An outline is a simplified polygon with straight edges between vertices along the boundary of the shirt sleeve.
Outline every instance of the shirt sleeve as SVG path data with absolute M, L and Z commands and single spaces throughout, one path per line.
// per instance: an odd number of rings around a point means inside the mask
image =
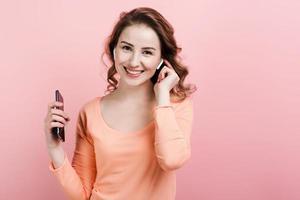
M 54 175 L 57 179 L 62 187 L 64 192 L 68 197 L 69 199 L 76 200 L 85 200 L 89 199 L 92 190 L 96 175 L 96 167 L 94 150 L 93 141 L 91 137 L 86 130 L 87 121 L 85 112 L 81 109 L 78 116 L 77 120 L 76 129 L 76 141 L 74 154 L 72 164 L 70 163 L 67 155 L 65 153 L 65 158 L 63 163 L 60 167 L 55 169 L 53 165 L 52 161 L 50 161 L 49 169 Z
M 154 109 L 155 125 L 155 153 L 159 164 L 164 171 L 169 171 L 177 169 L 183 166 L 188 159 L 190 158 L 191 154 L 191 149 L 190 140 L 192 128 L 193 116 L 193 104 L 190 98 L 187 98 L 178 105 L 175 110 L 175 105 L 157 106 Z

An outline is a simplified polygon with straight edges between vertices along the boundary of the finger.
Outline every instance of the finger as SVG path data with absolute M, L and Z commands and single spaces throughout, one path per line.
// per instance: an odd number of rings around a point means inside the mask
M 164 68 L 162 74 L 162 78 L 163 80 L 166 76 L 166 68 Z
M 170 63 L 167 61 L 166 60 L 166 65 L 167 63 L 168 67 L 166 67 L 167 74 L 170 75 L 174 73 L 175 75 L 176 73 L 176 77 L 177 75 L 179 79 L 179 77 L 177 73 Z
M 52 115 L 51 120 L 52 121 L 60 122 L 64 124 L 68 123 L 67 122 L 65 119 L 65 118 L 62 117 L 57 115 Z
M 52 114 L 58 115 L 65 118 L 65 119 L 70 120 L 70 118 L 64 111 L 57 109 L 52 109 L 50 110 L 50 114 L 54 115 Z
M 167 66 L 168 67 L 172 69 L 174 69 L 172 65 L 171 66 L 170 62 L 165 59 L 164 60 L 164 61 Z
M 64 127 L 65 125 L 59 122 L 51 122 L 50 125 L 51 129 L 53 127 Z
M 50 116 L 55 115 L 62 117 L 67 121 L 70 121 L 71 120 L 69 116 L 67 114 L 60 110 L 56 109 L 52 109 L 50 113 Z
M 48 110 L 49 110 L 55 107 L 58 107 L 63 105 L 63 103 L 56 101 L 49 103 L 48 106 Z
M 158 77 L 158 81 L 160 82 L 163 78 L 162 79 L 163 75 L 163 70 L 165 69 L 161 69 L 161 70 Z
M 170 70 L 168 67 L 164 67 L 161 72 L 162 72 L 161 78 L 163 79 L 169 74 Z

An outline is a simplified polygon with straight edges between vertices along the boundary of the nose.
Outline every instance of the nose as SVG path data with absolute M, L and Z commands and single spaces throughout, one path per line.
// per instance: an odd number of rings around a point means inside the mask
M 130 59 L 130 63 L 129 61 L 130 67 L 138 67 L 140 64 L 140 57 L 138 53 L 133 53 Z

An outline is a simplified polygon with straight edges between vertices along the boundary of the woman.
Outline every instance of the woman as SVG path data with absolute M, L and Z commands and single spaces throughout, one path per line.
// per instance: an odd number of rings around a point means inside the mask
M 112 61 L 112 65 L 108 71 L 108 88 L 109 94 L 95 98 L 86 103 L 79 111 L 76 128 L 76 145 L 73 159 L 71 164 L 60 143 L 49 134 L 52 127 L 64 127 L 69 121 L 68 115 L 64 112 L 53 108 L 61 105 L 57 102 L 49 103 L 48 112 L 45 122 L 46 141 L 51 160 L 49 168 L 57 178 L 65 193 L 70 199 L 117 200 L 174 200 L 176 192 L 176 181 L 175 170 L 183 166 L 191 155 L 190 136 L 192 127 L 193 109 L 191 98 L 193 88 L 184 86 L 183 82 L 188 73 L 187 69 L 179 62 L 177 53 L 182 49 L 177 47 L 172 26 L 154 9 L 142 7 L 122 14 L 107 42 L 105 52 Z M 151 80 L 162 57 L 167 65 L 160 71 L 157 82 L 153 85 Z M 115 78 L 116 74 L 120 78 Z

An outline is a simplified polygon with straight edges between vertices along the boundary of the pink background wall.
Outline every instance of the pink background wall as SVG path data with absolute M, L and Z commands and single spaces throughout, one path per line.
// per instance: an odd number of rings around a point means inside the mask
M 178 171 L 177 200 L 300 200 L 300 69 L 300 28 L 299 1 L 285 1 L 273 0 L 266 1 L 252 0 L 244 1 L 232 0 L 174 1 L 170 0 L 162 1 L 100 1 L 18 1 L 0 2 L 0 39 L 1 93 L 1 157 L 0 174 L 1 180 L 0 199 L 65 199 L 57 181 L 48 170 L 49 159 L 44 141 L 43 122 L 46 114 L 48 102 L 52 101 L 55 88 L 61 89 L 65 99 L 65 109 L 71 117 L 71 122 L 67 130 L 65 150 L 72 157 L 75 142 L 74 131 L 78 110 L 87 100 L 104 94 L 106 71 L 100 60 L 103 44 L 120 12 L 139 6 L 150 6 L 160 11 L 174 26 L 178 43 L 183 47 L 182 57 L 189 66 L 190 74 L 188 81 L 198 86 L 198 92 L 194 95 L 195 115 L 192 138 L 192 157 L 188 164 Z

